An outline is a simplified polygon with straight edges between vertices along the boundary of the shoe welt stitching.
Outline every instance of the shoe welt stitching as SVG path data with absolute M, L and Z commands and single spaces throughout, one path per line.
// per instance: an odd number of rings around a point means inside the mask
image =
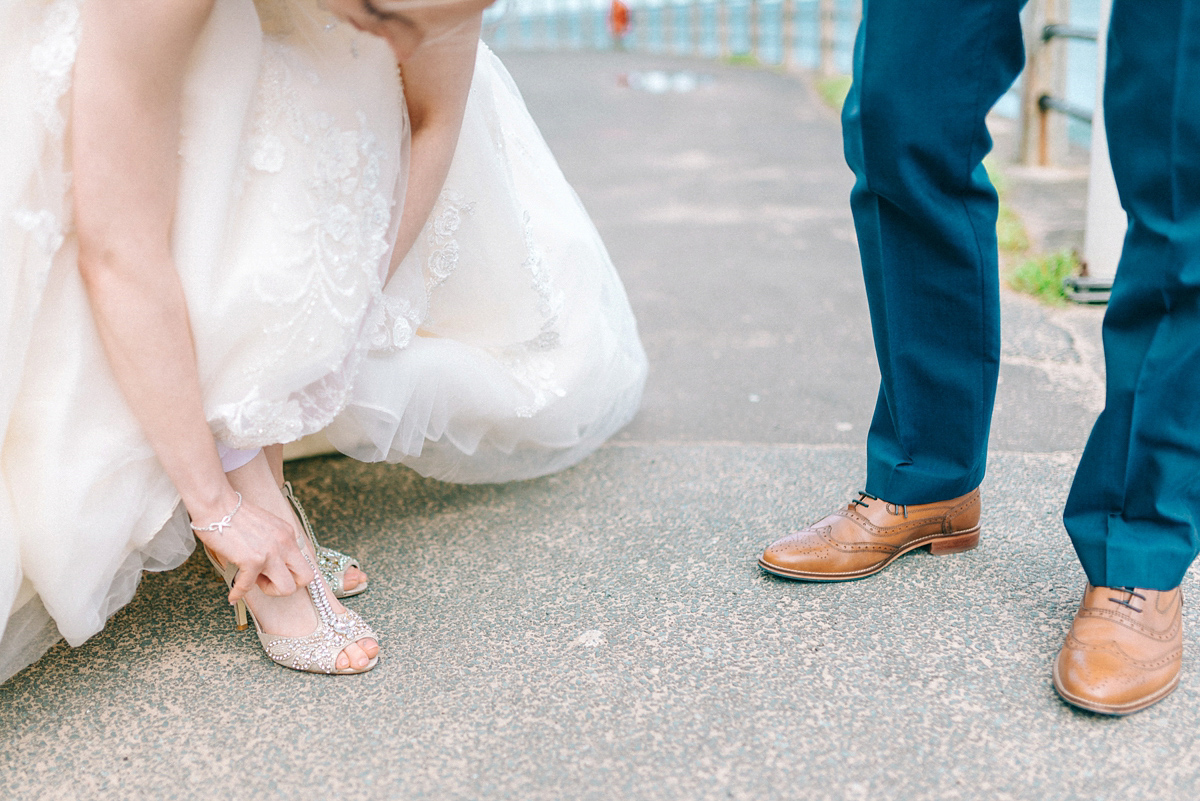
M 890 545 L 886 543 L 853 543 L 847 544 L 838 542 L 831 537 L 831 527 L 827 527 L 820 532 L 823 539 L 833 548 L 840 551 L 847 552 L 877 551 L 888 554 L 894 553 L 900 547 Z
M 819 532 L 829 541 L 832 546 L 845 550 L 867 550 L 881 548 L 888 548 L 895 549 L 908 548 L 918 543 L 925 543 L 934 540 L 965 535 L 980 529 L 978 525 L 971 528 L 959 530 L 946 531 L 944 525 L 941 531 L 923 536 L 913 540 L 907 541 L 899 545 L 892 545 L 885 543 L 857 545 L 838 543 L 829 536 L 832 526 L 823 527 Z M 884 530 L 868 524 L 865 528 L 868 534 L 874 533 L 885 537 Z M 902 526 L 886 528 L 886 535 L 903 532 Z
M 864 578 L 881 571 L 897 559 L 933 540 L 940 540 L 941 536 L 931 535 L 905 544 L 904 548 L 896 548 L 895 552 L 875 564 L 864 567 L 859 570 L 831 572 L 803 571 L 792 570 L 786 567 L 780 567 L 764 562 L 760 556 L 757 563 L 766 570 L 780 576 L 797 576 L 814 580 L 820 580 L 825 577 L 831 579 L 841 576 L 856 578 Z
M 905 543 L 900 546 L 889 546 L 885 543 L 881 543 L 876 546 L 869 544 L 862 546 L 845 546 L 839 542 L 829 541 L 832 546 L 841 550 L 882 550 L 890 556 L 901 556 L 935 540 L 942 540 L 943 535 L 937 534 L 930 534 Z M 861 571 L 847 571 L 843 573 L 826 573 L 830 576 L 844 576 L 844 574 L 857 573 Z M 863 570 L 871 570 L 864 566 Z

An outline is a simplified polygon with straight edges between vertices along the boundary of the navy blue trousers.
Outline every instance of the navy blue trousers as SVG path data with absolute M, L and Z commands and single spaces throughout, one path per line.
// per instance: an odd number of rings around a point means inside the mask
M 991 146 L 984 116 L 1022 69 L 1023 48 L 1018 16 L 1023 0 L 866 0 L 855 52 L 855 80 L 842 115 L 846 157 L 857 178 L 851 197 L 882 383 L 868 439 L 867 492 L 894 502 L 915 504 L 956 497 L 980 485 L 985 471 L 987 443 L 999 364 L 999 292 L 995 230 L 997 198 L 981 162 Z M 1114 169 L 1129 228 L 1104 326 L 1107 379 L 1106 407 L 1089 439 L 1068 500 L 1064 522 L 1092 584 L 1167 589 L 1177 586 L 1200 547 L 1197 525 L 1200 515 L 1200 0 L 1114 0 L 1104 109 Z

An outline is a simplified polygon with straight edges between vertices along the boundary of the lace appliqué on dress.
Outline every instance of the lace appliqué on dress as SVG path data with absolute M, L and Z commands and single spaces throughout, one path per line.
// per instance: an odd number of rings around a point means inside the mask
M 443 190 L 423 231 L 429 244 L 429 254 L 426 261 L 425 286 L 427 297 L 450 277 L 458 266 L 460 249 L 456 236 L 465 217 L 470 216 L 476 205 L 469 202 L 457 191 Z M 369 340 L 371 350 L 395 351 L 407 347 L 423 321 L 422 316 L 406 299 L 380 293 L 377 299 L 378 313 L 371 324 Z
M 29 66 L 37 89 L 32 106 L 48 134 L 43 153 L 62 154 L 66 115 L 63 106 L 63 98 L 70 89 L 73 70 L 81 37 L 80 13 L 77 0 L 57 0 L 46 9 L 35 45 L 29 50 Z M 48 257 L 53 256 L 63 244 L 68 223 L 64 219 L 68 205 L 63 199 L 70 182 L 62 163 L 47 168 L 36 178 L 43 191 L 34 194 L 48 200 L 52 198 L 55 208 L 18 208 L 13 213 L 12 222 L 31 235 L 37 248 Z M 43 280 L 50 269 L 48 259 L 41 270 Z
M 302 407 L 298 401 L 291 399 L 283 401 L 271 401 L 263 399 L 256 387 L 250 394 L 237 403 L 222 405 L 213 410 L 213 415 L 220 420 L 222 427 L 214 431 L 222 441 L 234 447 L 253 446 L 257 443 L 282 443 L 295 440 L 304 434 Z
M 64 242 L 65 238 L 61 223 L 56 215 L 45 209 L 36 212 L 28 209 L 19 209 L 13 213 L 13 220 L 17 226 L 28 232 L 32 236 L 37 247 L 46 255 L 50 256 L 57 252 Z
M 543 254 L 538 247 L 534 239 L 530 214 L 527 210 L 523 215 L 525 241 L 528 255 L 523 265 L 532 273 L 532 285 L 539 298 L 538 309 L 544 319 L 539 336 L 524 344 L 531 350 L 544 351 L 553 349 L 559 346 L 559 336 L 556 327 L 565 302 L 565 295 L 553 286 L 551 272 Z
M 460 248 L 456 236 L 464 219 L 474 211 L 475 203 L 467 201 L 459 192 L 445 189 L 439 197 L 430 219 L 423 230 L 429 245 L 429 254 L 426 261 L 425 286 L 427 297 L 450 277 L 458 266 Z M 380 292 L 377 298 L 377 310 L 370 324 L 369 344 L 372 351 L 393 351 L 403 349 L 410 344 L 415 333 L 424 321 L 421 313 L 406 299 Z
M 523 266 L 531 272 L 532 286 L 538 297 L 538 308 L 543 320 L 540 332 L 536 337 L 506 350 L 500 357 L 515 379 L 533 393 L 532 403 L 515 410 L 518 417 L 532 417 L 548 405 L 553 397 L 565 397 L 566 391 L 557 380 L 554 361 L 545 354 L 560 347 L 561 339 L 557 327 L 565 302 L 565 295 L 553 285 L 550 268 L 534 237 L 531 216 L 527 210 L 522 215 L 527 256 Z
M 383 297 L 381 284 L 393 203 L 392 191 L 383 189 L 383 148 L 361 110 L 357 115 L 358 128 L 342 128 L 329 113 L 305 113 L 294 81 L 318 83 L 316 74 L 296 74 L 297 68 L 287 62 L 282 45 L 268 41 L 246 164 L 249 171 L 271 174 L 287 170 L 307 169 L 300 214 L 294 207 L 277 215 L 283 234 L 273 265 L 254 282 L 259 299 L 287 313 L 264 326 L 264 336 L 277 344 L 249 372 L 268 374 L 284 359 L 304 360 L 315 330 L 321 333 L 328 374 L 284 400 L 266 401 L 253 393 L 237 403 L 216 410 L 228 430 L 221 435 L 231 444 L 291 441 L 324 427 L 345 407 L 354 373 L 369 347 L 386 344 L 378 333 L 387 329 L 391 343 L 407 342 L 405 311 Z M 328 347 L 330 330 L 340 331 L 341 347 Z
M 444 190 L 439 197 L 437 206 L 441 209 L 431 219 L 427 229 L 430 252 L 427 261 L 427 291 L 431 291 L 446 281 L 458 266 L 460 248 L 456 236 L 465 216 L 469 216 L 474 211 L 475 203 L 467 201 L 460 193 L 452 190 Z
M 32 70 L 38 78 L 38 87 L 34 102 L 34 107 L 50 132 L 61 137 L 65 126 L 65 116 L 60 107 L 60 101 L 70 87 L 72 73 L 81 36 L 80 15 L 77 0 L 57 0 L 47 9 L 38 43 L 31 51 L 30 56 Z
M 378 295 L 370 317 L 367 324 L 369 349 L 373 351 L 395 351 L 408 347 L 420 323 L 420 316 L 407 300 L 385 294 L 381 291 Z

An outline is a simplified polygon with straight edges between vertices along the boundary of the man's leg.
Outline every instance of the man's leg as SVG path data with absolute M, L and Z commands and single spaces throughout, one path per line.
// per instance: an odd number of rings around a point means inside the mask
M 1095 711 L 1126 715 L 1165 697 L 1177 684 L 1181 657 L 1181 603 L 1177 588 L 1200 547 L 1197 526 L 1200 521 L 1200 0 L 1147 3 L 1136 0 L 1116 0 L 1109 34 L 1105 113 L 1114 174 L 1130 223 L 1104 324 L 1107 388 L 1106 405 L 1088 440 L 1063 517 L 1090 584 L 1055 669 L 1055 685 L 1068 701 Z
M 999 364 L 999 301 L 996 233 L 997 197 L 981 162 L 992 146 L 984 117 L 1020 72 L 1024 57 L 1018 0 L 867 0 L 856 46 L 854 83 L 843 112 L 845 155 L 857 178 L 852 201 L 882 383 L 868 440 L 867 492 L 894 503 L 921 504 L 961 496 L 981 484 Z
M 997 197 L 981 162 L 992 146 L 984 117 L 1021 70 L 1024 53 L 1019 17 L 1022 0 L 866 0 L 855 49 L 854 82 L 843 111 L 845 155 L 858 180 L 851 196 L 882 384 L 868 438 L 866 494 L 845 509 L 770 546 L 759 560 L 763 568 L 778 575 L 811 580 L 840 580 L 871 575 L 908 550 L 927 545 L 936 553 L 973 548 L 979 537 L 979 499 L 976 489 L 982 480 L 999 364 L 999 297 L 996 235 Z
M 1177 586 L 1200 548 L 1197 527 L 1200 516 L 1200 2 L 1181 0 L 1153 4 L 1117 1 L 1112 18 L 1105 109 L 1114 174 L 1130 223 L 1104 324 L 1107 383 L 1106 407 L 1095 424 L 1077 472 L 1066 508 L 1065 522 L 1090 583 L 1100 586 L 1131 586 L 1167 590 Z

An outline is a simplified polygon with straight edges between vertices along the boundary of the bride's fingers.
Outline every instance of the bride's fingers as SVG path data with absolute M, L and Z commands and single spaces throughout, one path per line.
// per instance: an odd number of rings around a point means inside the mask
M 293 537 L 277 558 L 270 559 L 258 579 L 258 584 L 265 594 L 277 596 L 286 596 L 311 583 L 315 577 L 311 566 L 302 551 L 299 540 Z
M 302 547 L 297 540 L 296 547 L 287 552 L 284 558 L 285 565 L 297 586 L 306 586 L 316 579 L 312 567 L 301 550 Z
M 286 596 L 295 592 L 298 586 L 306 586 L 312 579 L 312 573 L 302 551 L 298 533 L 293 525 L 283 519 L 265 511 L 269 546 L 257 582 L 265 594 L 276 596 Z
M 301 586 L 294 570 L 282 559 L 271 559 L 257 578 L 257 584 L 264 594 L 271 596 L 283 597 L 291 595 Z
M 257 582 L 261 575 L 261 562 L 257 564 L 244 563 L 240 564 L 228 596 L 229 603 L 233 604 L 244 597 Z
M 273 596 L 287 596 L 314 580 L 312 571 L 302 552 L 295 528 L 285 520 L 248 501 L 239 512 L 240 517 L 231 529 L 222 534 L 222 541 L 212 545 L 213 553 L 218 553 L 222 564 L 236 563 L 237 570 L 229 595 L 230 604 L 240 600 L 256 585 L 266 594 Z M 216 535 L 207 534 L 209 540 Z

